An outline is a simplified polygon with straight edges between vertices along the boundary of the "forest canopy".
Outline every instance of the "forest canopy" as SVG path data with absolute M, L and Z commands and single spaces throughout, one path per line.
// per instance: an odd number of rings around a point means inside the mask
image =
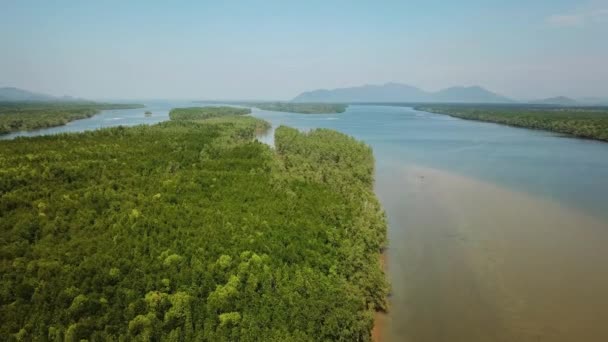
M 4 134 L 16 131 L 24 131 L 64 125 L 71 121 L 82 119 L 94 116 L 102 110 L 140 108 L 144 105 L 132 104 L 114 104 L 83 102 L 51 102 L 47 103 L 39 102 L 0 102 L 0 134 Z
M 459 105 L 433 105 L 417 107 L 418 110 L 444 114 L 464 119 L 490 122 L 526 128 L 546 130 L 585 138 L 608 141 L 608 108 L 580 107 L 581 108 L 569 107 L 523 106 L 481 106 Z
M 307 103 L 285 102 L 258 102 L 256 103 L 249 103 L 245 105 L 265 110 L 272 111 L 287 112 L 305 114 L 322 114 L 343 113 L 349 105 L 344 104 L 322 103 Z
M 306 133 L 282 126 L 276 130 L 276 151 L 254 139 L 256 130 L 269 124 L 249 116 L 219 116 L 206 120 L 189 121 L 177 113 L 179 119 L 150 126 L 118 127 L 80 133 L 0 141 L 0 315 L 0 340 L 33 340 L 250 341 L 369 341 L 374 310 L 386 308 L 387 285 L 377 257 L 386 243 L 386 218 L 372 190 L 374 162 L 370 147 L 335 131 L 319 129 Z
M 329 103 L 310 103 L 288 102 L 266 102 L 262 101 L 254 102 L 232 101 L 227 101 L 226 104 L 235 105 L 271 111 L 285 112 L 303 114 L 330 114 L 343 113 L 348 106 L 347 104 Z M 213 103 L 208 101 L 196 101 L 199 103 Z
M 242 108 L 226 106 L 208 106 L 204 107 L 175 108 L 169 112 L 170 120 L 202 120 L 217 117 L 243 115 L 250 114 L 251 110 L 248 108 Z

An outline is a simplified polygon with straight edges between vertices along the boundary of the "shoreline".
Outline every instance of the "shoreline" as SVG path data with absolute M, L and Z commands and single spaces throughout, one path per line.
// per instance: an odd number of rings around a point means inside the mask
M 477 122 L 494 124 L 513 128 L 544 132 L 550 133 L 563 138 L 571 138 L 589 141 L 593 141 L 603 143 L 608 143 L 608 139 L 586 135 L 579 134 L 572 132 L 562 131 L 548 127 L 535 127 L 528 125 L 515 123 L 503 122 L 499 120 L 491 118 L 483 118 L 469 117 L 453 113 L 438 111 L 433 111 L 427 108 L 419 107 L 411 107 L 415 110 L 432 114 L 445 115 L 453 118 Z

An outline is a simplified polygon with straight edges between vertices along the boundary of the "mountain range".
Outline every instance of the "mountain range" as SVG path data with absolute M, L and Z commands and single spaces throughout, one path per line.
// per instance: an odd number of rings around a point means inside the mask
M 512 103 L 516 101 L 495 93 L 478 86 L 465 87 L 459 86 L 447 88 L 436 92 L 429 92 L 416 87 L 404 84 L 394 83 L 388 83 L 381 85 L 366 85 L 362 86 L 329 90 L 324 89 L 305 92 L 295 97 L 292 101 L 295 102 L 450 102 L 473 103 Z
M 576 99 L 560 96 L 530 101 L 517 101 L 477 86 L 466 87 L 458 86 L 448 88 L 435 92 L 426 91 L 410 85 L 395 83 L 388 83 L 381 85 L 369 85 L 329 90 L 323 89 L 305 92 L 295 97 L 291 102 L 312 102 L 343 103 L 366 102 L 416 102 L 461 103 L 524 103 L 543 105 L 574 106 L 608 106 L 608 98 L 591 97 Z M 88 100 L 67 96 L 58 97 L 30 91 L 13 87 L 0 87 L 0 102 L 79 102 Z
M 305 92 L 292 99 L 293 102 L 328 102 L 343 103 L 372 102 L 385 103 L 396 102 L 459 103 L 513 103 L 566 106 L 608 106 L 608 98 L 588 98 L 574 99 L 564 96 L 560 96 L 530 101 L 518 101 L 501 95 L 478 86 L 472 86 L 468 87 L 458 86 L 443 89 L 436 92 L 426 91 L 413 86 L 397 83 L 387 83 L 382 85 L 368 85 L 328 90 L 322 89 Z

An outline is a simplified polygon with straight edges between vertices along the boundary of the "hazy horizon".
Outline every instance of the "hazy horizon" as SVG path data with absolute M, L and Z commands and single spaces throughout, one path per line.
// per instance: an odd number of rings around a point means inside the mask
M 608 98 L 608 45 L 602 43 L 608 30 L 608 1 L 510 1 L 472 1 L 445 3 L 437 1 L 385 2 L 381 5 L 371 2 L 309 2 L 298 4 L 270 1 L 235 4 L 204 2 L 182 2 L 178 5 L 139 1 L 126 3 L 115 1 L 96 3 L 72 1 L 26 1 L 4 3 L 0 18 L 0 43 L 4 47 L 0 59 L 0 86 L 16 87 L 57 96 L 67 95 L 92 99 L 213 99 L 288 100 L 305 91 L 397 82 L 433 91 L 453 86 L 479 86 L 519 101 L 558 96 Z

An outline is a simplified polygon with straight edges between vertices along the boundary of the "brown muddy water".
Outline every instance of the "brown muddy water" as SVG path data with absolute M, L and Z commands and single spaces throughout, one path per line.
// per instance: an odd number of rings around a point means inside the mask
M 391 245 L 388 251 L 388 273 L 392 284 L 391 309 L 383 324 L 383 340 L 388 341 L 608 341 L 608 245 L 608 231 L 605 224 L 579 211 L 545 200 L 480 181 L 435 169 L 410 165 L 395 169 L 391 176 L 378 179 L 376 189 L 392 221 Z

